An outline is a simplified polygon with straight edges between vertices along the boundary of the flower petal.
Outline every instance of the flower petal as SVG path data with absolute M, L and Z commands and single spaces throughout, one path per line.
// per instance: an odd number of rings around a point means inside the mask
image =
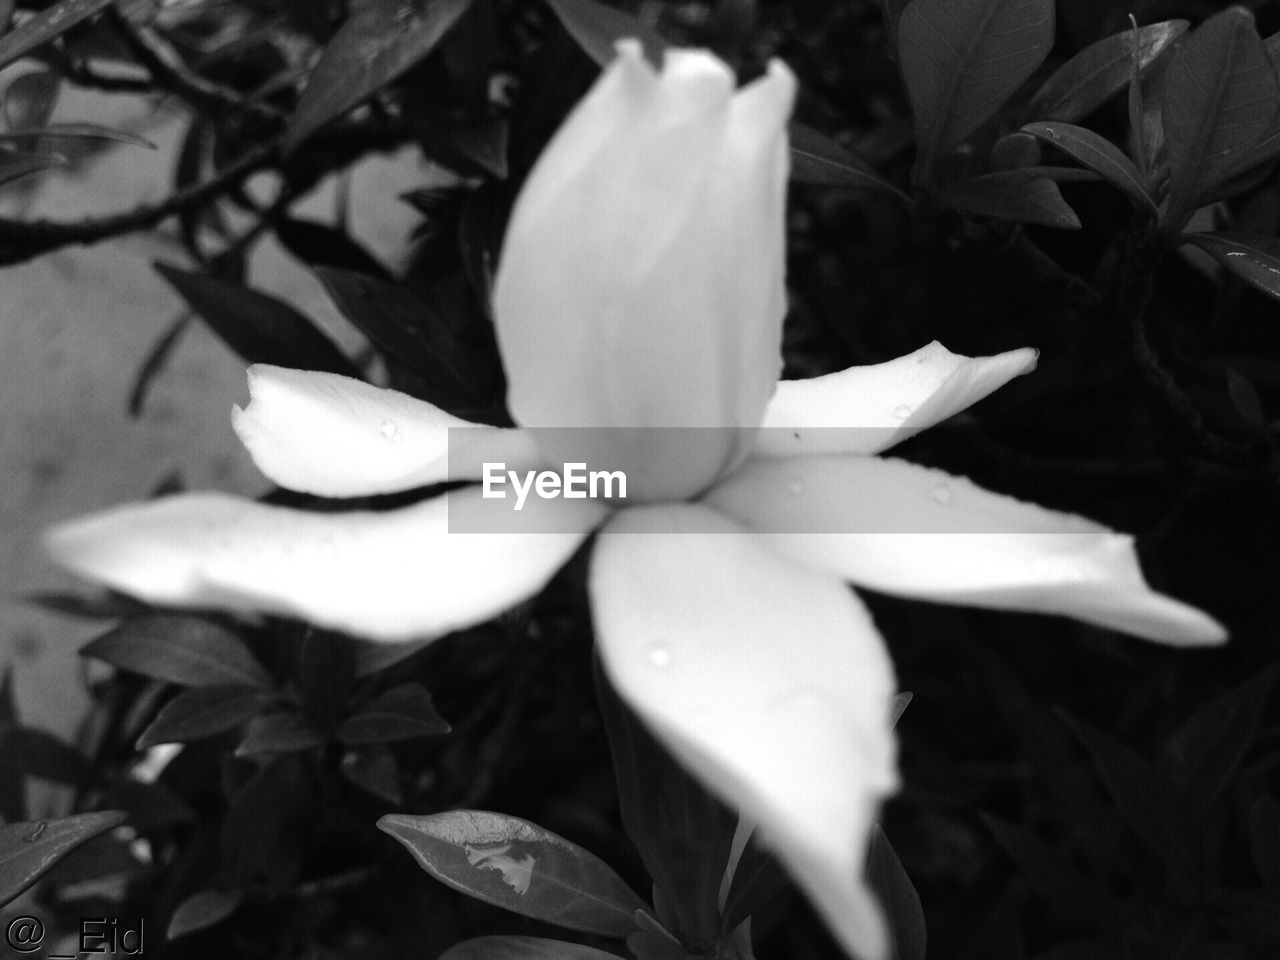
M 886 363 L 852 367 L 840 372 L 804 380 L 781 381 L 767 409 L 756 452 L 770 457 L 822 453 L 877 453 L 979 401 L 1015 377 L 1034 370 L 1038 353 L 1029 347 L 988 357 L 971 358 L 950 352 L 936 340 L 917 351 Z
M 885 927 L 862 879 L 868 833 L 881 799 L 896 788 L 895 743 L 888 720 L 895 682 L 886 651 L 864 608 L 844 584 L 781 558 L 733 522 L 700 505 L 639 507 L 623 512 L 602 532 L 591 562 L 590 589 L 599 648 L 608 676 L 623 696 L 691 772 L 760 826 L 762 840 L 774 848 L 848 949 L 861 957 L 882 958 L 886 951 Z
M 189 494 L 115 508 L 61 525 L 46 534 L 46 547 L 55 560 L 79 575 L 160 605 L 212 607 L 282 614 L 381 640 L 433 637 L 489 618 L 539 591 L 603 517 L 606 509 L 591 501 L 530 500 L 522 514 L 513 514 L 504 502 L 482 499 L 478 488 L 468 488 L 397 510 L 382 512 L 314 513 L 267 505 L 216 493 Z M 449 533 L 450 524 L 478 524 L 492 514 L 503 533 Z
M 396 492 L 447 480 L 479 479 L 483 461 L 505 461 L 511 469 L 537 468 L 542 463 L 533 438 L 523 431 L 473 424 L 453 416 L 425 401 L 339 375 L 256 364 L 247 370 L 251 400 L 247 408 L 234 408 L 231 423 L 260 470 L 280 486 L 327 497 L 348 497 Z
M 982 489 L 969 480 L 901 461 L 853 455 L 753 460 L 709 495 L 708 502 L 766 535 L 781 550 L 823 570 L 834 571 L 859 585 L 884 592 L 942 602 L 1060 614 L 1175 646 L 1221 643 L 1226 637 L 1222 626 L 1198 609 L 1151 590 L 1144 580 L 1130 537 L 1078 516 L 1057 512 Z

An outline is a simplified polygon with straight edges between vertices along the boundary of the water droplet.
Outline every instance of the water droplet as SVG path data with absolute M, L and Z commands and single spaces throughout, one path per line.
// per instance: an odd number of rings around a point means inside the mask
M 25 842 L 31 843 L 37 841 L 48 827 L 47 821 L 42 820 L 41 819 L 32 833 L 24 837 Z
M 787 482 L 786 487 L 789 492 L 795 495 L 802 494 L 806 489 L 804 481 L 798 477 Z
M 908 418 L 913 412 L 912 407 L 906 404 L 900 404 L 893 409 L 892 414 L 895 419 L 904 420 Z
M 391 442 L 396 443 L 402 442 L 403 438 L 398 426 L 395 422 L 389 419 L 385 419 L 380 423 L 379 431 L 384 438 Z
M 664 643 L 658 643 L 651 644 L 646 653 L 647 662 L 652 666 L 659 669 L 667 668 L 672 661 L 672 654 L 668 646 Z
M 952 491 L 949 485 L 945 483 L 941 483 L 932 488 L 929 493 L 930 498 L 934 501 L 940 504 L 946 504 L 950 502 L 952 498 Z

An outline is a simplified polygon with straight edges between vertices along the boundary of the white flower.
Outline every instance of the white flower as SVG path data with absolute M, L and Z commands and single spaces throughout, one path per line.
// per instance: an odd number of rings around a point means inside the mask
M 560 464 L 561 443 L 595 463 L 626 469 L 637 505 L 622 509 L 592 500 L 529 500 L 519 515 L 472 486 L 389 513 L 306 513 L 215 494 L 193 494 L 114 509 L 64 525 L 47 536 L 51 553 L 71 570 L 155 603 L 283 613 L 388 641 L 433 637 L 492 616 L 535 593 L 594 530 L 589 590 L 602 660 L 618 691 L 697 777 L 755 822 L 850 952 L 870 959 L 886 956 L 884 924 L 861 878 L 869 827 L 898 778 L 889 715 L 895 682 L 883 642 L 847 581 L 906 597 L 1066 615 L 1169 644 L 1221 643 L 1223 629 L 1206 615 L 1146 587 L 1130 539 L 1092 522 L 986 492 L 964 479 L 874 454 L 968 406 L 1036 364 L 1031 349 L 967 359 L 934 343 L 898 360 L 806 381 L 780 383 L 786 130 L 795 81 L 781 64 L 739 92 L 727 67 L 706 53 L 670 52 L 661 75 L 648 68 L 635 45 L 621 45 L 620 55 L 546 149 L 515 207 L 500 265 L 494 307 L 517 429 L 470 427 L 427 403 L 336 375 L 254 366 L 249 375 L 252 403 L 235 413 L 234 426 L 262 471 L 284 487 L 333 497 L 386 493 L 447 479 L 478 479 L 484 461 L 525 468 Z M 488 521 L 503 533 L 449 533 Z M 530 431 L 542 427 L 599 427 L 592 431 Z

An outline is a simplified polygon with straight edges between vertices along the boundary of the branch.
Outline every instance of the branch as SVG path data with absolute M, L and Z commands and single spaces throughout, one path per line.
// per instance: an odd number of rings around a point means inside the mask
M 279 159 L 280 139 L 276 138 L 251 150 L 204 182 L 176 193 L 162 202 L 140 206 L 128 212 L 97 218 L 85 218 L 74 221 L 39 220 L 26 222 L 0 219 L 0 266 L 18 263 L 66 246 L 93 244 L 118 235 L 151 228 L 170 216 L 205 203 L 252 174 L 275 164 Z

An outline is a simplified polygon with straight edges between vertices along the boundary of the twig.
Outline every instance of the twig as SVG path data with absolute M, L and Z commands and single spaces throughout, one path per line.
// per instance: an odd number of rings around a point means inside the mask
M 277 162 L 280 148 L 280 138 L 275 139 L 254 148 L 204 182 L 178 192 L 158 203 L 140 206 L 131 211 L 104 217 L 65 221 L 44 220 L 28 221 L 0 220 L 0 266 L 18 263 L 66 246 L 92 244 L 117 235 L 150 228 L 172 215 L 205 202 L 252 174 Z

